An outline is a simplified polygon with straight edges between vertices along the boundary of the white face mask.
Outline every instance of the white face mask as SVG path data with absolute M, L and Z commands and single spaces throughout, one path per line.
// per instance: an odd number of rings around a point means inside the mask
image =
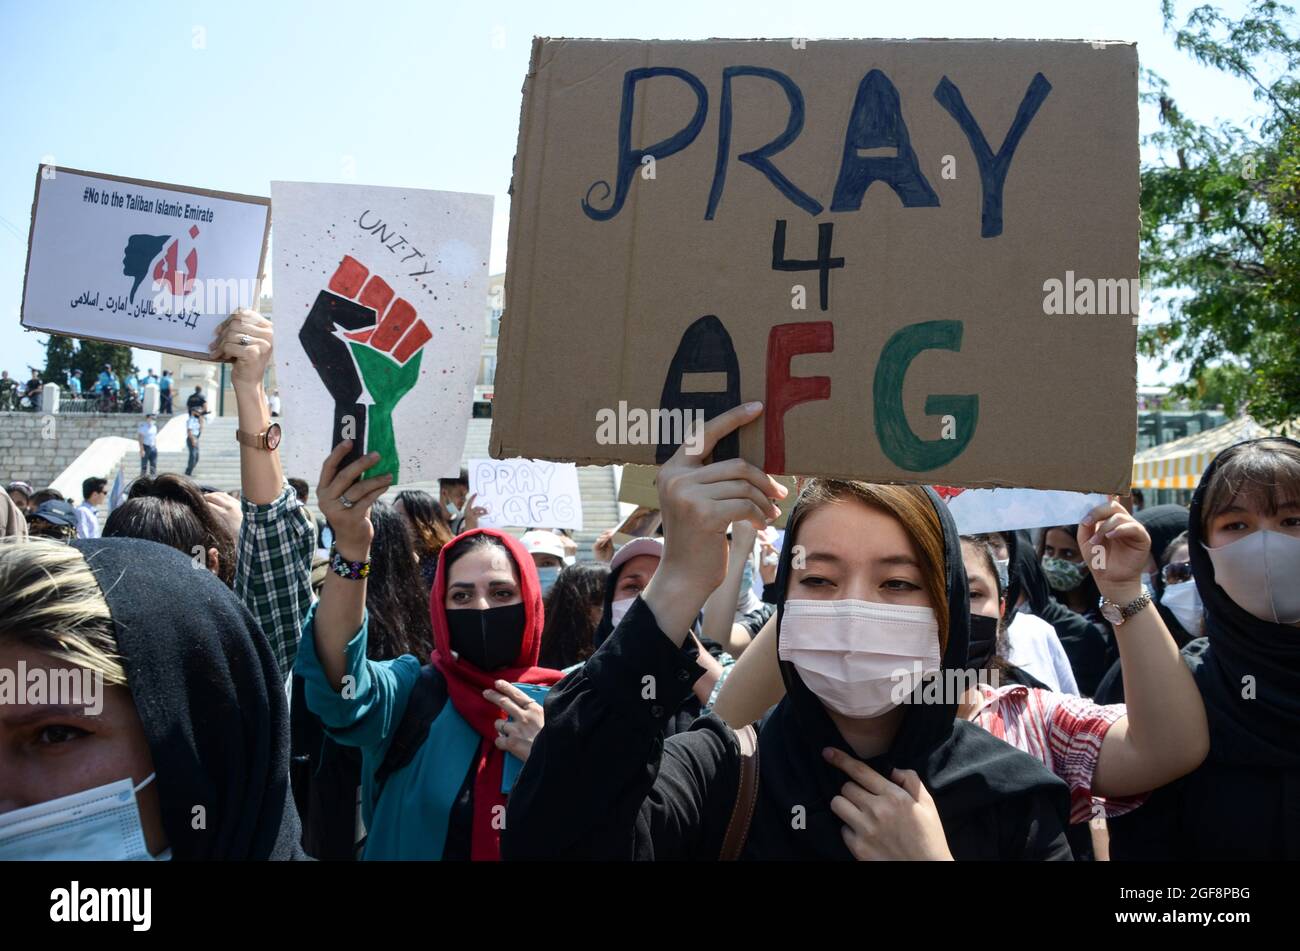
M 1166 586 L 1160 600 L 1162 605 L 1168 608 L 1185 630 L 1194 637 L 1201 636 L 1202 616 L 1202 603 L 1194 581 L 1190 580 Z
M 95 860 L 100 861 L 153 860 L 146 846 L 136 794 L 155 778 L 155 772 L 136 787 L 129 778 L 0 814 L 0 861 L 25 860 Z
M 921 676 L 941 669 L 937 621 L 932 608 L 894 605 L 856 600 L 787 600 L 779 634 L 779 657 L 793 665 L 806 685 L 826 706 L 848 717 L 867 718 L 881 715 L 911 695 Z
M 1258 530 L 1229 544 L 1216 548 L 1205 547 L 1215 570 L 1215 581 L 1239 607 L 1260 619 L 1274 623 L 1293 624 L 1300 620 L 1300 538 L 1268 530 Z
M 616 628 L 637 598 L 633 597 L 628 599 L 614 600 L 611 604 L 611 618 L 613 624 Z

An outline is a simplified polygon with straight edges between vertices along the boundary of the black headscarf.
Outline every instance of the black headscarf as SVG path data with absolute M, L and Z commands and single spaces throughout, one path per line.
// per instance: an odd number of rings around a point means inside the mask
M 1211 740 L 1210 762 L 1290 769 L 1300 768 L 1300 631 L 1295 626 L 1262 620 L 1237 605 L 1215 581 L 1214 566 L 1204 546 L 1205 537 L 1202 527 L 1203 506 L 1207 488 L 1219 466 L 1222 452 L 1203 473 L 1191 503 L 1189 515 L 1189 555 L 1194 579 L 1205 610 L 1205 629 L 1209 647 L 1194 658 L 1185 652 L 1205 702 Z
M 1022 593 L 1031 613 L 1036 613 L 1050 599 L 1050 588 L 1043 573 L 1032 539 L 1028 531 L 1019 530 L 1004 533 L 1008 549 L 1008 583 L 1006 591 L 1006 608 L 1009 616 L 1014 612 Z
M 1151 554 L 1158 568 L 1152 582 L 1153 594 L 1157 601 L 1157 610 L 1180 649 L 1192 639 L 1192 634 L 1185 629 L 1174 614 L 1161 601 L 1166 587 L 1160 566 L 1171 541 L 1189 529 L 1189 511 L 1181 505 L 1161 505 L 1139 511 L 1135 517 L 1147 530 L 1152 542 Z
M 1167 504 L 1144 509 L 1135 514 L 1134 518 L 1146 529 L 1151 539 L 1151 556 L 1159 567 L 1167 549 L 1174 538 L 1188 530 L 1189 520 L 1188 510 L 1181 505 Z M 1156 594 L 1162 593 L 1164 587 L 1158 566 L 1153 585 Z
M 265 636 L 241 601 L 212 572 L 196 568 L 185 554 L 158 543 L 138 538 L 76 540 L 108 603 L 127 680 L 155 766 L 163 826 L 175 860 L 214 859 L 254 860 L 303 858 L 298 816 L 289 792 L 289 712 L 285 686 Z M 195 829 L 197 806 L 203 807 L 203 827 Z
M 1039 762 L 968 721 L 956 721 L 957 702 L 907 704 L 901 726 L 888 752 L 866 762 L 885 777 L 895 768 L 914 769 L 935 800 L 945 822 L 992 805 L 1005 798 L 1045 789 L 1058 798 L 1063 826 L 1067 823 L 1065 785 Z M 822 704 L 789 662 L 779 661 L 787 695 L 766 718 L 761 729 L 762 783 L 786 787 L 771 789 L 778 801 L 808 803 L 807 827 L 813 839 L 838 838 L 841 823 L 828 806 L 845 781 L 844 773 L 824 761 L 820 751 L 829 745 L 855 756 Z M 959 534 L 946 505 L 928 486 L 924 490 L 942 525 L 945 549 L 945 577 L 949 611 L 949 634 L 941 661 L 942 673 L 966 667 L 969 635 L 969 596 Z M 781 551 L 776 583 L 778 592 L 778 638 L 788 590 L 795 539 L 788 534 Z M 822 795 L 810 797 L 806 789 L 811 782 Z M 799 525 L 797 504 L 789 524 Z

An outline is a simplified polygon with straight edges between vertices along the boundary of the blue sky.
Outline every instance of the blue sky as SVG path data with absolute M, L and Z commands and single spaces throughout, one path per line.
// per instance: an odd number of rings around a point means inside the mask
M 617 5 L 571 0 L 553 3 L 313 2 L 282 0 L 203 2 L 62 2 L 57 7 L 0 0 L 0 299 L 0 367 L 25 379 L 27 363 L 44 366 L 43 336 L 21 330 L 18 320 L 35 173 L 40 163 L 267 196 L 271 179 L 360 183 L 476 192 L 496 195 L 492 271 L 504 268 L 509 182 L 524 77 L 533 35 L 654 38 L 943 36 L 1117 39 L 1138 41 L 1141 64 L 1163 75 L 1183 109 L 1197 119 L 1245 122 L 1260 111 L 1245 84 L 1197 65 L 1178 51 L 1162 28 L 1158 0 L 1089 0 L 1085 3 L 1004 2 L 995 5 L 935 0 L 905 4 L 850 2 L 699 3 L 653 0 Z M 1143 360 L 1138 381 L 1146 384 L 1178 378 Z M 1143 111 L 1143 132 L 1151 131 L 1154 116 Z M 1235 14 L 1244 4 L 1228 1 L 1219 6 Z

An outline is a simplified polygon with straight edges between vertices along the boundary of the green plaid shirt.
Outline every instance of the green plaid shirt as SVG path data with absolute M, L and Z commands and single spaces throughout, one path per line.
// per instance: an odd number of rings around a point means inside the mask
M 283 677 L 287 679 L 293 669 L 303 621 L 312 602 L 311 565 L 315 544 L 315 532 L 312 519 L 287 481 L 279 497 L 270 504 L 258 505 L 241 498 L 243 519 L 240 531 L 233 590 L 258 621 L 271 646 Z

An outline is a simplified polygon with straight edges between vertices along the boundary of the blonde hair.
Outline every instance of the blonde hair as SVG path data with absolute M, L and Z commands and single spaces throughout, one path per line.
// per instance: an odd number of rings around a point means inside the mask
M 925 490 L 917 485 L 874 484 L 855 481 L 812 478 L 802 486 L 795 512 L 788 526 L 788 537 L 792 542 L 796 536 L 798 525 L 812 511 L 826 504 L 851 499 L 892 516 L 900 523 L 917 550 L 924 589 L 929 597 L 937 620 L 941 653 L 946 652 L 950 620 L 947 585 L 945 545 L 942 523 Z
M 120 658 L 109 607 L 91 569 L 78 549 L 46 539 L 0 539 L 0 640 L 15 641 L 58 660 L 100 673 L 108 684 L 125 685 L 128 679 Z

